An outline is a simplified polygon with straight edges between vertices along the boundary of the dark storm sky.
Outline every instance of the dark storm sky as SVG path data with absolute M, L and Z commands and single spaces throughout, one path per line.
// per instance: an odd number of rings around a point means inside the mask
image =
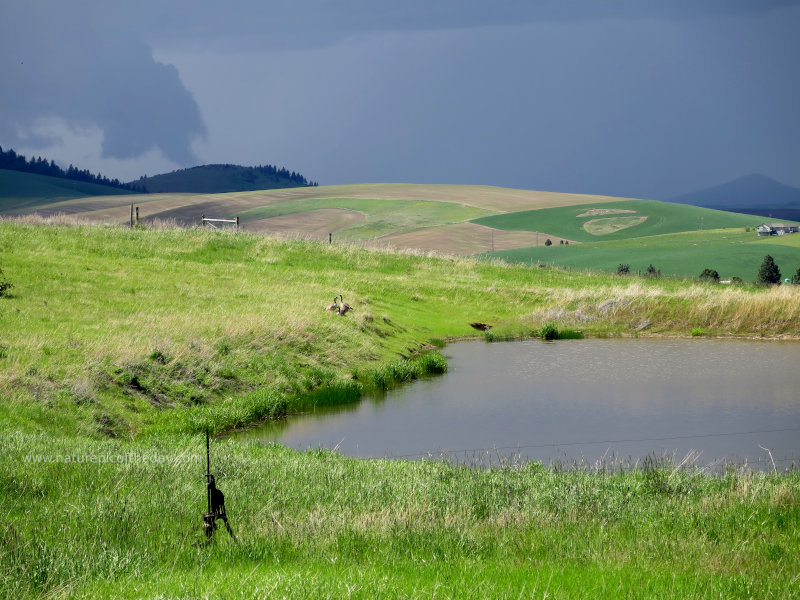
M 757 171 L 800 187 L 800 2 L 723 0 L 624 1 L 554 0 L 523 2 L 458 0 L 387 2 L 357 0 L 255 1 L 224 3 L 206 1 L 142 2 L 4 0 L 0 34 L 0 145 L 126 179 L 202 163 L 279 164 L 325 184 L 372 182 L 464 183 L 662 199 Z

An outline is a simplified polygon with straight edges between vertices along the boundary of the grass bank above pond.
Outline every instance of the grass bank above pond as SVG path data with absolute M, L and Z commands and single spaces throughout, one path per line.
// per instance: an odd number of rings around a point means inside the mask
M 0 222 L 0 269 L 14 287 L 0 301 L 0 596 L 169 598 L 230 597 L 509 597 L 790 597 L 799 593 L 800 484 L 797 475 L 730 473 L 721 479 L 659 467 L 634 473 L 558 473 L 535 465 L 479 470 L 438 463 L 350 459 L 326 452 L 298 453 L 282 447 L 215 441 L 212 463 L 240 543 L 232 544 L 223 531 L 212 546 L 197 545 L 205 496 L 201 428 L 221 429 L 313 402 L 349 401 L 365 388 L 386 386 L 445 368 L 439 357 L 419 353 L 447 339 L 479 334 L 468 323 L 490 323 L 496 336 L 527 336 L 554 322 L 556 329 L 581 329 L 588 335 L 689 335 L 692 330 L 722 335 L 795 337 L 800 329 L 800 294 L 794 288 L 749 289 L 667 280 L 632 279 L 278 240 L 247 235 L 184 230 L 161 231 L 25 225 Z M 339 292 L 355 309 L 343 318 L 323 310 Z
M 767 289 L 729 287 L 668 279 L 629 278 L 378 251 L 241 234 L 181 229 L 160 231 L 97 227 L 42 226 L 4 222 L 0 224 L 0 267 L 14 287 L 0 302 L 0 418 L 12 427 L 123 436 L 159 430 L 194 431 L 199 427 L 225 428 L 255 417 L 286 412 L 301 395 L 327 388 L 348 397 L 365 386 L 386 384 L 381 370 L 446 339 L 482 335 L 470 327 L 471 322 L 491 323 L 494 338 L 535 336 L 547 322 L 591 336 L 644 335 L 686 335 L 797 336 L 800 331 L 800 288 L 789 286 Z M 343 318 L 324 310 L 339 293 L 355 308 Z

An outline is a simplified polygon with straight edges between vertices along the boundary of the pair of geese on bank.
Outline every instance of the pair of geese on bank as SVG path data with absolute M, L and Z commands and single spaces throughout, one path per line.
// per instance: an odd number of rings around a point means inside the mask
M 337 297 L 334 297 L 334 301 L 332 305 L 326 307 L 326 310 L 331 311 L 335 311 L 340 316 L 344 316 L 348 311 L 352 310 L 352 306 L 343 301 L 343 297 L 341 294 Z
M 337 298 L 335 295 L 333 303 L 325 308 L 328 311 L 335 311 L 340 316 L 344 316 L 348 311 L 352 310 L 353 307 L 343 301 L 343 295 L 340 294 Z M 475 322 L 470 324 L 470 326 L 477 330 L 486 331 L 490 330 L 493 326 L 483 323 Z

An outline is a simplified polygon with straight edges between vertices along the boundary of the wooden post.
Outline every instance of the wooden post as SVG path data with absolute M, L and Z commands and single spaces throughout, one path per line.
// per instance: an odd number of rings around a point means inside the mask
M 205 215 L 203 214 L 201 218 L 201 227 L 204 227 L 205 225 Z
M 130 208 L 130 227 L 133 228 L 134 226 L 134 207 L 133 203 L 131 203 Z
M 240 221 L 238 216 L 235 217 L 236 223 L 236 229 L 238 232 L 240 225 Z
M 135 222 L 137 226 L 139 223 L 139 206 L 135 207 Z
M 329 244 L 332 244 L 332 233 L 329 233 Z

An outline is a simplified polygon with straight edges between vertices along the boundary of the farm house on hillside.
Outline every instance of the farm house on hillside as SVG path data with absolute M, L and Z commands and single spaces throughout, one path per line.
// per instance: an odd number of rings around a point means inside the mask
M 781 235 L 798 232 L 798 225 L 782 223 L 765 223 L 757 227 L 758 236 L 764 236 Z

